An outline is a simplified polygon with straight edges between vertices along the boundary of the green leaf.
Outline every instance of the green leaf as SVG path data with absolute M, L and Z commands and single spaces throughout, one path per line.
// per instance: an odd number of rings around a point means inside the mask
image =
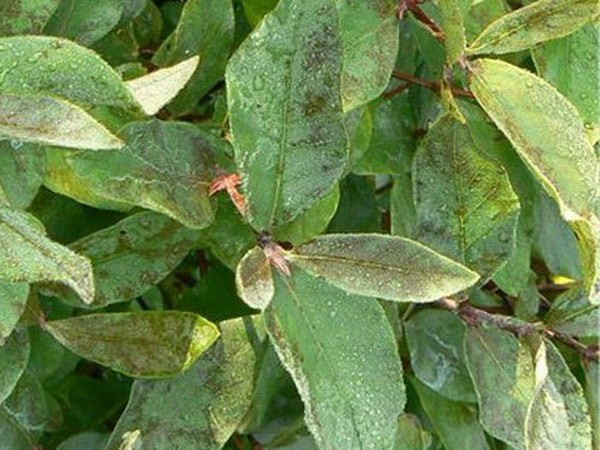
M 583 290 L 579 285 L 562 293 L 553 300 L 551 309 L 544 319 L 545 323 L 554 330 L 570 336 L 600 338 L 600 327 L 597 326 L 600 322 L 600 307 L 591 303 L 587 298 Z
M 253 27 L 255 27 L 265 15 L 271 11 L 277 4 L 279 0 L 242 0 L 244 11 L 249 24 Z
M 0 347 L 0 404 L 4 402 L 14 389 L 25 370 L 29 361 L 30 349 L 30 343 L 28 334 L 26 329 L 17 328 L 10 336 Z
M 275 295 L 264 315 L 269 334 L 282 362 L 293 378 L 305 406 L 305 421 L 319 447 L 325 449 L 391 448 L 394 442 L 397 416 L 402 412 L 405 400 L 401 366 L 393 332 L 381 306 L 371 299 L 346 293 L 305 272 L 299 267 L 294 267 L 290 278 L 275 274 Z
M 526 49 L 542 42 L 563 37 L 575 31 L 587 23 L 597 18 L 599 14 L 598 0 L 571 0 L 567 2 L 563 0 L 539 0 L 530 5 L 524 7 L 503 16 L 488 26 L 471 45 L 467 51 L 471 54 L 502 54 Z
M 133 377 L 166 377 L 175 375 L 189 368 L 201 354 L 212 345 L 220 334 L 215 326 L 198 315 L 179 311 L 149 311 L 136 313 L 105 313 L 85 315 L 61 320 L 47 322 L 44 327 L 53 337 L 70 350 L 81 356 Z
M 465 51 L 466 43 L 465 29 L 460 7 L 460 0 L 446 0 L 438 3 L 441 16 L 441 23 L 444 34 L 444 44 L 446 48 L 447 56 L 447 60 L 450 65 L 454 64 L 462 55 Z
M 109 149 L 120 148 L 124 145 L 122 141 L 82 109 L 68 101 L 45 95 L 19 95 L 0 93 L 0 138 L 21 140 L 19 141 L 74 148 L 89 149 Z
M 35 447 L 35 442 L 33 438 L 15 422 L 13 418 L 0 406 L 0 434 L 2 437 L 2 443 L 7 449 L 14 450 L 30 450 Z
M 4 192 L 10 205 L 18 209 L 25 209 L 30 205 L 37 193 L 42 183 L 46 164 L 44 151 L 38 146 L 31 144 L 25 144 L 19 141 L 0 141 L 0 186 Z
M 91 432 L 86 432 L 73 435 L 59 445 L 55 450 L 104 450 L 109 435 L 101 433 Z
M 47 94 L 64 98 L 82 106 L 107 106 L 137 111 L 139 107 L 116 72 L 97 55 L 91 51 L 67 40 L 53 37 L 31 36 L 12 37 L 0 38 L 0 93 L 6 93 L 26 95 L 31 94 Z
M 32 34 L 36 34 L 40 33 L 42 29 L 61 1 L 62 0 L 17 0 L 9 2 L 3 2 L 0 6 L 0 36 Z
M 489 450 L 490 448 L 483 429 L 477 419 L 477 411 L 473 406 L 462 403 L 453 402 L 439 395 L 415 379 L 411 379 L 423 407 L 435 430 L 438 434 L 446 450 Z
M 185 3 L 176 29 L 162 44 L 152 59 L 153 63 L 161 67 L 167 67 L 196 55 L 200 55 L 200 61 L 196 70 L 190 81 L 171 104 L 171 109 L 180 114 L 184 113 L 192 109 L 199 99 L 208 93 L 211 88 L 222 78 L 234 37 L 234 15 L 231 0 L 190 0 Z
M 475 392 L 465 364 L 463 345 L 466 328 L 462 321 L 454 314 L 448 311 L 432 310 L 423 310 L 414 315 L 404 325 L 407 346 L 410 352 L 411 366 L 417 378 L 428 387 L 443 396 L 453 401 L 474 403 L 476 399 Z
M 118 25 L 126 0 L 62 0 L 59 6 L 44 28 L 44 34 L 65 37 L 86 46 L 90 46 L 102 38 Z
M 481 424 L 489 434 L 519 449 L 525 448 L 525 424 L 528 408 L 534 396 L 535 380 L 535 368 L 528 349 L 524 346 L 510 333 L 500 328 L 468 328 L 465 341 L 465 354 L 467 358 L 467 366 L 476 390 L 479 407 L 479 419 Z
M 126 82 L 126 85 L 147 115 L 153 115 L 159 112 L 160 109 L 167 104 L 181 91 L 192 76 L 198 65 L 199 61 L 199 57 L 195 56 L 179 63 L 171 67 L 160 69 L 148 74 Z
M 242 258 L 236 269 L 236 284 L 239 297 L 249 306 L 256 309 L 264 310 L 270 303 L 274 295 L 274 286 L 270 262 L 267 258 L 264 251 L 258 247 L 254 247 Z
M 29 285 L 25 283 L 18 283 L 0 282 L 0 345 L 12 332 L 22 314 L 25 309 L 29 293 Z
M 597 142 L 600 138 L 600 102 L 596 93 L 600 84 L 600 73 L 597 69 L 600 65 L 600 24 L 590 23 L 577 31 L 561 39 L 550 41 L 541 46 L 536 47 L 531 51 L 539 74 L 559 91 L 577 108 L 584 122 L 584 126 L 592 143 Z
M 598 361 L 587 361 L 585 365 L 585 393 L 589 408 L 592 425 L 594 450 L 596 449 L 600 443 L 600 367 Z
M 213 177 L 214 162 L 210 141 L 204 132 L 192 124 L 180 122 L 163 122 L 156 120 L 145 122 L 136 122 L 128 124 L 121 133 L 126 143 L 124 148 L 118 151 L 103 152 L 102 156 L 86 155 L 86 152 L 72 152 L 64 155 L 66 162 L 73 171 L 76 178 L 86 183 L 91 191 L 97 196 L 113 201 L 134 204 L 165 214 L 191 228 L 197 229 L 205 227 L 213 220 L 213 213 L 208 195 L 208 186 Z
M 177 267 L 195 245 L 197 232 L 186 228 L 165 216 L 154 212 L 142 212 L 131 216 L 110 227 L 87 236 L 68 246 L 71 250 L 88 258 L 92 263 L 97 292 L 91 307 L 100 307 L 113 303 L 130 300 L 140 295 L 159 282 Z M 78 302 L 67 292 L 59 292 L 60 296 L 72 302 Z
M 420 426 L 417 418 L 406 413 L 399 416 L 396 437 L 396 442 L 392 450 L 429 450 L 432 443 L 432 436 Z
M 300 267 L 350 293 L 402 302 L 428 302 L 456 293 L 474 284 L 478 279 L 478 275 L 461 265 L 410 239 L 376 234 L 332 234 L 319 236 L 314 240 L 295 249 L 287 257 Z
M 474 270 L 481 275 L 482 281 L 488 279 L 506 262 L 513 250 L 520 202 L 512 189 L 505 169 L 496 162 L 489 159 L 479 151 L 466 126 L 462 125 L 449 116 L 444 116 L 431 127 L 423 143 L 415 155 L 412 173 L 417 222 L 414 232 L 415 239 Z
M 187 372 L 167 380 L 138 380 L 134 382 L 129 402 L 125 411 L 119 420 L 105 450 L 118 450 L 123 433 L 139 430 L 137 450 L 190 449 L 217 449 L 222 447 L 236 429 L 250 406 L 257 352 L 255 340 L 264 339 L 264 329 L 258 321 L 247 318 L 240 318 L 220 323 L 221 337 Z
M 568 220 L 580 215 L 585 217 L 590 214 L 598 197 L 600 166 L 591 145 L 586 139 L 585 130 L 576 109 L 548 83 L 527 71 L 498 60 L 478 59 L 472 63 L 471 89 L 487 113 L 513 144 L 519 155 L 552 196 L 559 201 L 562 214 Z
M 330 191 L 345 169 L 348 147 L 340 99 L 341 56 L 342 51 L 338 15 L 332 0 L 323 1 L 282 0 L 277 7 L 243 43 L 229 61 L 226 77 L 231 128 L 236 162 L 243 179 L 243 185 L 248 203 L 248 220 L 257 231 L 267 230 L 291 221 Z
M 0 278 L 7 281 L 16 282 L 26 282 L 57 281 L 73 289 L 85 303 L 92 303 L 94 296 L 94 286 L 92 268 L 88 259 L 73 252 L 67 248 L 48 239 L 40 229 L 40 224 L 31 215 L 11 209 L 4 205 L 0 205 L 0 265 L 2 269 Z
M 508 6 L 503 0 L 481 0 L 476 2 L 472 2 L 469 8 L 468 14 L 464 16 L 464 24 L 466 29 L 467 39 L 469 42 L 473 40 L 492 22 L 498 19 L 504 15 L 509 11 Z
M 343 110 L 346 112 L 367 103 L 381 94 L 387 85 L 396 61 L 398 49 L 398 21 L 396 9 L 396 2 L 392 0 L 369 0 L 356 2 L 351 0 L 336 0 L 340 23 L 341 37 L 343 49 L 343 66 L 341 86 Z
M 381 230 L 380 222 L 381 218 L 381 212 L 377 204 L 377 198 L 375 192 L 375 184 L 374 179 L 355 175 L 351 173 L 340 181 L 340 189 L 341 193 L 338 207 L 336 213 L 332 219 L 328 228 L 328 232 L 375 232 Z

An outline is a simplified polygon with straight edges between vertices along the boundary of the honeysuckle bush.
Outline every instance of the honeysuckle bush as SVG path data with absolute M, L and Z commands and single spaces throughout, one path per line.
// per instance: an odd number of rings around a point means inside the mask
M 599 335 L 600 205 L 600 5 L 597 0 L 187 0 L 0 0 L 0 448 L 77 450 L 312 449 L 351 450 L 600 449 L 598 339 Z

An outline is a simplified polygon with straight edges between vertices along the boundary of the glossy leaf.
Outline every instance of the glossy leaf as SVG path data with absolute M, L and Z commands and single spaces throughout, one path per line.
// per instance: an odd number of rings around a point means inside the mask
M 197 232 L 186 228 L 165 216 L 152 212 L 142 212 L 131 216 L 111 227 L 101 230 L 71 244 L 70 249 L 88 258 L 92 262 L 96 287 L 96 294 L 91 306 L 100 307 L 112 303 L 130 300 L 142 294 L 165 277 L 179 265 L 183 259 L 195 245 Z M 60 292 L 61 297 L 77 302 L 66 292 Z
M 489 434 L 516 448 L 525 448 L 525 424 L 528 408 L 534 396 L 535 384 L 535 368 L 528 349 L 519 342 L 510 332 L 494 328 L 468 328 L 465 341 L 465 352 L 467 359 L 467 364 L 477 395 L 479 407 L 479 419 L 481 424 Z
M 120 78 L 112 68 L 93 52 L 67 40 L 53 37 L 29 36 L 12 37 L 0 38 L 0 93 L 6 93 L 26 95 L 31 94 L 44 94 L 62 97 L 82 106 L 110 106 L 137 111 L 138 106 Z
M 110 32 L 119 23 L 126 1 L 122 0 L 62 0 L 53 15 L 44 28 L 44 34 L 60 36 L 73 40 L 85 46 L 90 46 Z
M 395 0 L 369 0 L 356 2 L 351 0 L 336 0 L 340 23 L 341 37 L 343 48 L 343 66 L 341 86 L 343 110 L 348 111 L 366 103 L 380 95 L 388 84 L 398 51 L 398 38 L 396 4 Z
M 461 265 L 439 254 L 425 246 L 409 239 L 376 234 L 333 234 L 319 236 L 314 240 L 297 248 L 288 256 L 294 263 L 317 276 L 350 293 L 403 302 L 425 302 L 437 300 L 441 297 L 454 294 L 474 284 L 478 280 L 478 275 Z
M 9 204 L 18 209 L 25 209 L 30 205 L 37 193 L 42 183 L 46 164 L 44 150 L 35 145 L 22 143 L 21 141 L 0 141 L 0 185 L 6 196 Z
M 519 51 L 543 42 L 565 36 L 573 32 L 598 16 L 599 12 L 597 0 L 571 0 L 567 2 L 563 0 L 540 0 L 532 4 L 505 15 L 489 25 L 471 45 L 467 51 L 471 54 L 500 54 Z
M 27 282 L 56 281 L 69 287 L 75 291 L 85 303 L 93 302 L 94 290 L 92 267 L 88 259 L 47 238 L 40 229 L 40 224 L 31 216 L 26 213 L 13 210 L 0 204 L 0 264 L 2 268 L 0 278 L 6 281 L 17 282 Z
M 465 364 L 463 345 L 466 328 L 462 321 L 455 315 L 447 311 L 431 310 L 423 310 L 411 317 L 404 325 L 406 343 L 410 352 L 411 366 L 417 378 L 428 387 L 443 396 L 453 401 L 474 403 L 476 401 L 475 392 Z
M 161 108 L 167 104 L 181 91 L 192 76 L 198 65 L 199 61 L 199 57 L 195 56 L 179 63 L 171 67 L 160 69 L 143 76 L 126 82 L 127 87 L 138 102 L 146 114 L 151 115 L 158 113 Z
M 196 70 L 190 81 L 171 104 L 171 108 L 178 113 L 184 113 L 188 111 L 223 77 L 225 67 L 233 41 L 234 23 L 233 7 L 230 0 L 191 0 L 186 2 L 175 30 L 162 44 L 153 57 L 153 63 L 161 67 L 167 67 L 196 55 L 200 56 L 200 61 Z
M 23 312 L 26 305 L 29 293 L 29 285 L 25 283 L 18 283 L 0 282 L 0 345 L 12 332 Z
M 10 395 L 26 368 L 29 360 L 30 352 L 30 343 L 27 331 L 26 329 L 16 329 L 0 348 L 0 405 Z M 0 410 L 0 416 L 3 414 Z
M 188 448 L 217 449 L 222 447 L 241 421 L 249 408 L 253 386 L 253 374 L 257 356 L 254 339 L 263 340 L 264 329 L 257 320 L 240 318 L 220 323 L 221 337 L 187 372 L 167 380 L 139 380 L 134 383 L 128 405 L 116 426 L 105 450 L 118 450 L 123 434 L 137 430 L 139 434 L 136 450 L 161 450 L 167 448 Z
M 256 230 L 267 230 L 291 221 L 329 192 L 344 170 L 347 157 L 347 141 L 339 96 L 342 65 L 342 52 L 337 10 L 331 1 L 317 1 L 283 0 L 238 49 L 229 62 L 226 76 L 231 127 L 236 162 L 243 179 L 243 185 L 248 203 L 248 220 Z
M 190 124 L 179 122 L 163 122 L 156 120 L 145 122 L 135 122 L 127 125 L 121 133 L 126 143 L 125 147 L 118 151 L 104 152 L 100 158 L 82 152 L 65 154 L 66 162 L 73 170 L 76 177 L 84 182 L 98 196 L 114 201 L 138 205 L 167 215 L 191 228 L 203 228 L 211 222 L 213 214 L 208 194 L 208 185 L 212 181 L 214 165 L 211 144 L 204 132 Z
M 53 337 L 70 350 L 83 357 L 112 368 L 117 371 L 136 377 L 165 377 L 175 375 L 189 368 L 216 340 L 219 333 L 213 324 L 195 314 L 177 311 L 91 314 L 60 320 L 47 322 L 44 327 Z
M 258 247 L 254 247 L 242 258 L 236 270 L 236 283 L 238 294 L 243 301 L 249 306 L 256 309 L 264 310 L 270 303 L 274 294 L 274 287 L 270 263 L 262 249 Z
M 3 2 L 0 6 L 0 36 L 32 34 L 38 34 L 42 29 L 61 1 L 62 0 L 15 0 L 17 1 Z
M 20 141 L 73 148 L 90 149 L 111 149 L 120 148 L 124 145 L 122 141 L 82 109 L 67 101 L 45 95 L 19 95 L 0 93 L 0 138 L 6 138 Z
M 585 216 L 590 214 L 597 199 L 600 173 L 600 166 L 592 147 L 586 139 L 585 132 L 581 119 L 574 107 L 549 84 L 529 72 L 498 60 L 480 59 L 472 63 L 471 88 L 479 103 L 512 143 L 520 156 L 549 193 L 559 201 L 562 214 L 568 219 L 574 218 L 574 214 Z
M 481 153 L 472 138 L 467 127 L 462 125 L 449 116 L 445 116 L 433 125 L 422 145 L 415 155 L 412 172 L 417 222 L 414 232 L 415 239 L 474 270 L 482 276 L 482 281 L 488 278 L 504 264 L 513 251 L 519 208 L 519 201 L 512 188 L 505 169 L 495 161 L 489 159 Z
M 265 322 L 273 343 L 282 362 L 293 378 L 305 406 L 305 421 L 320 449 L 357 448 L 391 448 L 394 442 L 396 422 L 405 402 L 405 394 L 402 382 L 402 371 L 392 330 L 380 305 L 372 299 L 346 293 L 305 272 L 299 267 L 293 267 L 291 278 L 275 274 L 275 295 L 270 305 L 264 312 Z M 371 337 L 367 340 L 363 338 L 367 334 Z

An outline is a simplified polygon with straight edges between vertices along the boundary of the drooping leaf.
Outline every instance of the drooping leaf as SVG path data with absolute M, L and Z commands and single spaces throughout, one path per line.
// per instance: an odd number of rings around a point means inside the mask
M 200 56 L 200 61 L 196 70 L 189 83 L 178 95 L 171 104 L 171 108 L 178 113 L 184 113 L 188 111 L 222 78 L 234 37 L 234 15 L 231 0 L 190 0 L 185 3 L 176 29 L 162 44 L 153 57 L 153 63 L 161 67 L 167 67 L 196 55 Z
M 571 0 L 567 2 L 563 0 L 540 0 L 503 16 L 488 26 L 471 45 L 468 49 L 469 54 L 500 54 L 519 51 L 549 40 L 560 38 L 569 34 L 598 17 L 599 13 L 597 0 Z
M 64 284 L 74 290 L 85 303 L 91 303 L 94 296 L 94 286 L 92 268 L 88 259 L 47 238 L 36 219 L 26 213 L 13 210 L 4 205 L 0 205 L 0 265 L 2 269 L 0 276 L 2 280 L 14 282 L 29 282 L 54 281 Z
M 18 209 L 25 209 L 30 205 L 37 193 L 42 183 L 45 169 L 45 152 L 39 147 L 32 144 L 26 144 L 19 141 L 0 141 L 0 186 L 4 192 L 10 205 Z
M 100 307 L 113 303 L 129 300 L 142 294 L 152 286 L 160 281 L 178 265 L 193 247 L 196 241 L 197 232 L 186 228 L 165 216 L 154 212 L 142 212 L 131 216 L 111 227 L 99 231 L 73 243 L 68 247 L 73 251 L 90 259 L 93 267 L 96 286 L 96 294 L 91 306 Z M 60 292 L 60 296 L 73 302 L 78 302 L 67 292 Z
M 118 371 L 134 377 L 165 377 L 175 375 L 187 369 L 212 345 L 220 334 L 214 325 L 196 314 L 178 311 L 148 311 L 136 313 L 104 313 L 85 315 L 54 321 L 50 321 L 45 324 L 46 330 L 63 345 L 80 356 L 110 367 Z
M 465 364 L 463 345 L 466 328 L 462 321 L 450 312 L 437 310 L 423 310 L 411 317 L 404 325 L 406 339 L 411 359 L 411 366 L 417 378 L 428 387 L 444 397 L 454 401 L 472 403 L 476 401 L 475 392 Z
M 116 27 L 122 15 L 125 3 L 130 2 L 123 0 L 62 0 L 53 15 L 44 28 L 44 34 L 65 37 L 86 46 L 92 45 Z
M 118 450 L 124 433 L 139 430 L 137 450 L 161 450 L 166 448 L 215 449 L 221 448 L 240 423 L 249 408 L 252 397 L 254 367 L 257 361 L 257 340 L 265 339 L 264 329 L 257 320 L 240 318 L 220 323 L 221 337 L 187 372 L 167 380 L 139 380 L 134 382 L 129 403 L 114 430 L 105 450 Z
M 208 195 L 208 187 L 213 177 L 214 163 L 210 141 L 202 130 L 188 123 L 152 121 L 129 123 L 121 132 L 126 144 L 124 148 L 118 151 L 103 152 L 102 157 L 95 157 L 84 152 L 72 152 L 64 155 L 64 159 L 73 171 L 76 178 L 87 185 L 94 194 L 112 201 L 134 204 L 165 214 L 191 228 L 203 228 L 212 221 L 213 213 Z
M 292 277 L 284 277 L 275 272 L 275 295 L 270 305 L 264 312 L 265 322 L 273 343 L 282 362 L 294 380 L 305 406 L 305 421 L 319 447 L 323 449 L 391 448 L 394 442 L 397 416 L 402 412 L 405 400 L 401 366 L 392 330 L 380 305 L 372 299 L 346 293 L 296 267 L 292 267 Z M 371 338 L 363 339 L 368 334 Z
M 19 328 L 15 330 L 8 339 L 0 347 L 0 405 L 10 395 L 26 368 L 29 360 L 30 352 L 30 343 L 27 330 Z M 0 416 L 3 414 L 0 410 Z
M 342 48 L 337 11 L 332 0 L 318 1 L 282 0 L 277 7 L 243 43 L 229 61 L 226 76 L 231 127 L 236 162 L 243 179 L 243 185 L 248 203 L 248 219 L 252 226 L 260 232 L 291 221 L 330 191 L 343 172 L 347 161 L 347 141 L 339 95 L 342 60 Z
M 568 220 L 577 215 L 587 216 L 592 212 L 598 196 L 600 165 L 591 144 L 587 141 L 582 121 L 575 108 L 549 84 L 531 73 L 500 60 L 478 59 L 472 63 L 471 88 L 479 103 L 512 143 L 520 156 L 552 196 L 559 201 L 562 213 Z
M 504 264 L 513 250 L 520 202 L 512 189 L 505 169 L 496 162 L 487 158 L 479 150 L 472 138 L 467 127 L 457 122 L 451 116 L 445 116 L 431 127 L 426 138 L 414 157 L 413 168 L 414 198 L 417 215 L 417 222 L 414 232 L 415 239 L 467 266 L 481 275 L 482 281 L 488 278 Z
M 447 53 L 447 60 L 450 65 L 454 64 L 461 56 L 465 52 L 466 42 L 465 29 L 461 12 L 460 4 L 460 0 L 447 0 L 438 3 L 441 16 L 441 23 L 444 33 L 444 43 Z
M 154 115 L 164 106 L 170 102 L 184 87 L 191 78 L 199 63 L 199 57 L 195 56 L 170 67 L 159 70 L 126 82 L 126 85 L 147 115 Z
M 478 398 L 480 423 L 488 433 L 516 448 L 525 448 L 525 432 L 527 411 L 534 395 L 535 381 L 535 368 L 528 349 L 519 342 L 510 332 L 495 328 L 480 328 L 468 328 L 465 341 L 465 354 L 467 358 L 467 364 Z
M 374 234 L 333 234 L 319 236 L 314 240 L 295 249 L 288 257 L 300 267 L 350 293 L 403 302 L 426 302 L 436 300 L 444 296 L 451 295 L 469 287 L 477 281 L 478 275 L 461 265 L 417 242 L 405 238 Z
M 475 450 L 486 450 L 490 448 L 485 436 L 484 431 L 477 419 L 477 411 L 473 406 L 448 400 L 417 380 L 411 379 L 423 407 L 434 428 L 447 450 L 460 450 L 464 449 Z
M 120 148 L 124 145 L 122 141 L 82 109 L 68 101 L 46 95 L 19 95 L 4 93 L 0 93 L 0 138 L 57 146 L 85 149 L 111 149 Z
M 12 332 L 25 308 L 29 293 L 29 285 L 25 283 L 20 283 L 0 282 L 0 346 Z
M 42 29 L 61 1 L 62 0 L 17 0 L 13 1 L 0 3 L 0 36 L 35 34 L 40 33 Z
M 262 249 L 258 247 L 254 247 L 242 258 L 236 270 L 236 283 L 238 294 L 243 301 L 249 306 L 256 309 L 264 310 L 270 303 L 274 294 L 274 287 L 270 263 Z
M 139 107 L 115 71 L 92 51 L 67 40 L 59 38 L 42 36 L 18 36 L 12 37 L 0 38 L 0 92 L 25 95 L 32 94 L 46 94 L 62 97 L 82 106 L 109 106 L 136 111 Z
M 596 93 L 600 84 L 600 73 L 597 69 L 600 65 L 600 23 L 590 23 L 577 31 L 561 39 L 549 41 L 540 46 L 535 47 L 531 52 L 539 74 L 560 92 L 576 107 L 584 122 L 584 126 L 592 143 L 597 142 L 600 138 L 600 101 Z
M 398 39 L 396 2 L 392 0 L 369 0 L 356 2 L 349 0 L 336 0 L 340 23 L 341 37 L 343 48 L 343 66 L 341 86 L 343 108 L 346 112 L 366 103 L 380 95 L 387 85 L 397 56 L 398 48 Z

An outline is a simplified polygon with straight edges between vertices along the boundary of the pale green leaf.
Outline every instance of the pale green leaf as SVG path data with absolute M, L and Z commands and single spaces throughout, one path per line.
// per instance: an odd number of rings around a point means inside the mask
M 187 369 L 212 345 L 219 335 L 217 328 L 211 323 L 196 314 L 178 311 L 148 311 L 135 313 L 104 313 L 79 316 L 61 320 L 47 322 L 44 327 L 56 339 L 71 351 L 83 357 L 133 377 L 166 377 L 175 375 Z
M 248 318 L 240 318 L 220 323 L 221 337 L 187 372 L 167 380 L 138 380 L 134 382 L 128 405 L 118 422 L 107 445 L 105 450 L 118 450 L 124 434 L 137 432 L 136 450 L 192 449 L 220 449 L 239 425 L 250 406 L 254 380 L 254 372 L 257 362 L 257 347 L 266 335 L 259 321 Z
M 584 127 L 576 109 L 548 83 L 527 71 L 499 60 L 479 59 L 472 63 L 471 88 L 479 103 L 512 143 L 519 155 L 552 196 L 559 201 L 562 213 L 568 221 L 580 215 L 586 217 L 593 211 L 600 186 L 600 165 L 591 144 L 587 141 Z
M 62 0 L 15 0 L 0 3 L 0 36 L 32 34 L 36 34 L 40 33 L 42 29 L 61 1 Z
M 164 106 L 170 102 L 184 87 L 191 78 L 199 63 L 199 57 L 195 56 L 179 63 L 171 67 L 160 69 L 148 74 L 126 82 L 126 85 L 147 115 L 154 115 Z
M 25 283 L 18 283 L 0 282 L 0 345 L 12 332 L 22 314 L 25 309 L 29 293 L 29 285 Z
M 254 247 L 242 258 L 237 267 L 236 272 L 236 284 L 239 297 L 249 306 L 256 309 L 264 310 L 270 303 L 274 294 L 274 287 L 270 263 L 262 249 L 258 247 Z
M 281 361 L 293 378 L 305 406 L 305 421 L 320 449 L 330 449 L 391 448 L 394 443 L 397 418 L 404 408 L 405 399 L 402 372 L 394 335 L 381 306 L 372 299 L 347 293 L 307 273 L 299 267 L 292 267 L 292 277 L 283 277 L 275 272 L 275 296 L 264 314 L 267 328 Z
M 30 343 L 28 334 L 26 329 L 19 328 L 15 330 L 8 339 L 0 347 L 0 405 L 10 395 L 26 368 L 29 360 L 30 352 Z
M 468 49 L 469 54 L 502 54 L 526 49 L 542 42 L 563 37 L 571 33 L 599 16 L 600 11 L 598 0 L 540 0 L 529 5 L 512 12 L 501 17 L 488 26 L 471 45 Z
M 0 265 L 2 269 L 0 276 L 4 280 L 14 282 L 29 282 L 56 281 L 66 285 L 75 291 L 86 304 L 92 302 L 94 297 L 94 286 L 92 268 L 88 259 L 49 239 L 45 235 L 40 229 L 40 224 L 31 215 L 11 209 L 0 204 Z
M 9 139 L 41 144 L 83 149 L 111 149 L 120 148 L 124 145 L 122 141 L 82 109 L 68 101 L 46 95 L 19 95 L 4 93 L 0 93 L 0 138 Z
M 331 234 L 320 236 L 312 241 L 297 248 L 288 255 L 289 259 L 304 269 L 353 294 L 368 296 L 403 302 L 428 302 L 456 293 L 473 285 L 479 278 L 476 273 L 419 243 L 405 238 L 374 234 Z
M 480 151 L 471 136 L 468 127 L 462 125 L 449 116 L 444 116 L 432 126 L 414 158 L 413 173 L 414 198 L 417 215 L 417 222 L 414 232 L 415 239 L 474 270 L 481 275 L 483 281 L 492 276 L 506 261 L 513 251 L 519 208 L 519 201 L 512 188 L 505 169 Z
M 282 0 L 277 7 L 243 43 L 229 61 L 226 77 L 231 128 L 236 162 L 243 180 L 243 186 L 248 204 L 248 220 L 255 229 L 261 231 L 290 222 L 319 199 L 329 193 L 335 183 L 343 174 L 347 160 L 348 143 L 342 113 L 340 97 L 340 83 L 342 60 L 342 48 L 337 11 L 332 0 Z
M 343 67 L 341 83 L 342 101 L 344 111 L 352 110 L 366 103 L 380 95 L 388 84 L 396 60 L 398 49 L 398 22 L 396 8 L 396 2 L 392 0 L 366 0 L 362 1 L 342 0 L 336 0 L 340 23 L 341 37 L 343 49 Z
M 180 114 L 190 111 L 202 96 L 207 94 L 212 87 L 222 78 L 234 37 L 234 14 L 231 0 L 190 0 L 185 3 L 176 28 L 170 36 L 166 38 L 154 55 L 152 62 L 161 67 L 167 67 L 196 55 L 200 56 L 200 61 L 190 81 L 171 103 L 170 108 Z

